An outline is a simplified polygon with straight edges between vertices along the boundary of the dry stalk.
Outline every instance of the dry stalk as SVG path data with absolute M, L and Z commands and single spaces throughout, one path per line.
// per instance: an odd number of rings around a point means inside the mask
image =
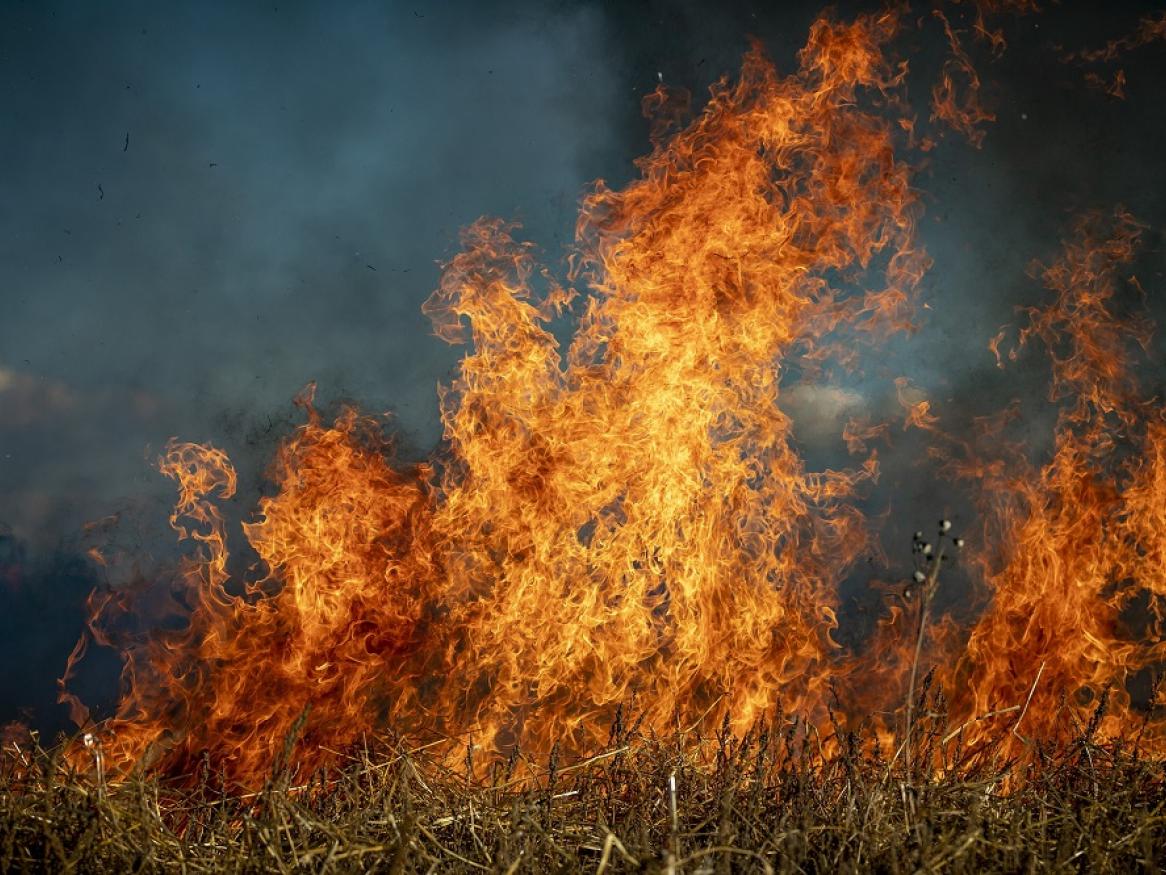
M 912 780 L 913 771 L 912 748 L 915 690 L 930 606 L 937 586 L 940 569 L 945 555 L 946 546 L 941 546 L 919 596 L 919 615 L 916 639 L 909 680 L 906 704 L 906 724 L 904 757 L 908 783 Z

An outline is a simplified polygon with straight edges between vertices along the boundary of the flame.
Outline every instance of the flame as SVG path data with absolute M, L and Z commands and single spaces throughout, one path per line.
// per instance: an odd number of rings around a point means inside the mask
M 905 412 L 904 421 L 904 430 L 913 427 L 925 431 L 936 430 L 940 418 L 931 411 L 931 402 L 922 390 L 912 386 L 909 378 L 899 377 L 894 380 L 898 402 Z
M 995 121 L 995 115 L 984 108 L 980 98 L 981 82 L 980 77 L 956 30 L 941 9 L 934 9 L 931 14 L 941 22 L 950 48 L 950 54 L 932 91 L 932 120 L 940 119 L 965 136 L 977 149 L 982 145 L 985 134 L 982 125 Z M 997 32 L 991 36 L 997 53 L 1003 50 L 1003 39 Z M 987 33 L 982 23 L 983 10 L 981 8 L 977 33 Z
M 1080 67 L 1113 63 L 1130 53 L 1156 42 L 1166 41 L 1166 13 L 1160 12 L 1154 15 L 1144 15 L 1135 28 L 1120 37 L 1108 40 L 1103 47 L 1064 52 L 1060 59 L 1065 63 L 1073 63 Z M 1127 83 L 1125 69 L 1118 68 L 1110 76 L 1090 69 L 1085 72 L 1084 79 L 1089 86 L 1120 100 L 1125 100 Z
M 813 25 L 796 72 L 783 78 L 754 45 L 736 82 L 717 82 L 703 111 L 687 125 L 688 98 L 662 86 L 645 98 L 654 149 L 637 163 L 642 176 L 620 191 L 598 182 L 582 202 L 567 286 L 541 268 L 513 225 L 490 219 L 473 224 L 424 309 L 442 340 L 469 345 L 453 381 L 439 391 L 444 448 L 425 464 L 397 464 L 382 422 L 347 409 L 325 423 L 307 391 L 299 400 L 308 418 L 281 446 L 269 474 L 273 487 L 241 534 L 260 562 L 248 573 L 230 551 L 224 504 L 235 495 L 236 470 L 217 448 L 172 441 L 159 463 L 180 493 L 170 524 L 192 550 L 176 577 L 165 623 L 130 633 L 121 626 L 139 608 L 125 591 L 94 594 L 91 638 L 120 648 L 126 664 L 117 715 L 98 727 L 104 764 L 113 774 L 142 764 L 189 776 L 205 761 L 240 785 L 256 785 L 298 738 L 297 763 L 310 770 L 372 732 L 496 749 L 588 751 L 602 745 L 621 706 L 634 700 L 643 730 L 729 727 L 740 732 L 774 707 L 821 718 L 834 681 L 844 681 L 853 708 L 898 708 L 916 649 L 910 595 L 893 604 L 875 642 L 856 657 L 835 643 L 840 586 L 861 554 L 879 549 L 857 499 L 879 472 L 873 441 L 889 436 L 889 424 L 852 416 L 839 436 L 859 459 L 852 470 L 809 471 L 794 442 L 789 402 L 890 334 L 913 330 L 914 292 L 930 263 L 915 237 L 919 203 L 901 147 L 918 141 L 900 96 L 907 69 L 887 56 L 901 23 L 893 10 L 842 24 L 825 16 Z M 1112 690 L 1103 731 L 1119 733 L 1136 717 L 1124 685 L 1163 655 L 1160 630 L 1166 551 L 1166 422 L 1136 394 L 1129 340 L 1145 343 L 1147 326 L 1114 313 L 1117 271 L 1132 258 L 1140 228 L 1122 212 L 1108 238 L 1087 222 L 1061 259 L 1042 272 L 1055 302 L 1029 312 L 1018 343 L 1042 342 L 1053 356 L 1054 400 L 1062 408 L 1052 460 L 1036 469 L 1017 453 L 968 455 L 952 468 L 980 484 L 984 542 L 1003 545 L 973 567 L 991 601 L 971 629 L 943 616 L 922 630 L 959 720 L 1024 703 L 1024 733 L 1056 733 L 1066 713 L 1085 721 L 1091 701 Z M 954 55 L 934 113 L 978 142 L 989 114 L 973 101 L 979 80 L 951 25 L 941 16 Z M 943 443 L 938 413 L 903 377 L 894 382 L 907 424 Z M 1124 611 L 1147 598 L 1150 630 L 1123 637 Z M 562 349 L 550 323 L 568 312 L 576 319 L 573 340 Z M 967 102 L 956 101 L 950 78 L 958 73 L 974 85 Z M 1008 414 L 981 425 L 1001 431 Z
M 842 25 L 825 18 L 814 24 L 797 73 L 784 79 L 754 46 L 736 83 L 717 83 L 701 116 L 678 132 L 676 97 L 660 88 L 645 100 L 645 110 L 664 113 L 640 179 L 619 192 L 599 182 L 582 203 L 572 277 L 590 287 L 573 342 L 561 351 L 547 323 L 576 300 L 576 292 L 548 282 L 510 225 L 484 220 L 472 226 L 425 309 L 441 339 L 471 345 L 452 384 L 439 393 L 447 452 L 432 465 L 402 471 L 390 464 L 377 424 L 350 411 L 326 426 L 304 398 L 310 419 L 280 450 L 271 475 L 278 489 L 243 531 L 266 573 L 249 582 L 232 581 L 224 519 L 217 503 L 233 495 L 236 475 L 222 451 L 174 442 L 160 463 L 181 494 L 171 525 L 197 548 L 179 578 L 190 619 L 179 632 L 154 633 L 127 646 L 124 695 L 105 731 L 110 764 L 147 761 L 180 773 L 205 754 L 240 781 L 255 781 L 300 723 L 306 751 L 333 750 L 382 725 L 418 735 L 437 732 L 497 747 L 519 739 L 526 750 L 582 749 L 602 741 L 619 704 L 637 695 L 647 729 L 730 721 L 744 728 L 779 699 L 793 709 L 814 710 L 832 673 L 837 586 L 870 537 L 862 515 L 847 498 L 878 471 L 873 458 L 853 471 L 808 472 L 791 443 L 791 422 L 780 406 L 782 362 L 811 367 L 867 338 L 910 327 L 910 297 L 928 262 L 915 240 L 916 199 L 908 165 L 895 157 L 896 126 L 863 105 L 902 86 L 903 71 L 882 56 L 899 23 L 889 12 Z
M 1103 696 L 1107 704 L 1096 731 L 1118 738 L 1149 716 L 1131 705 L 1128 685 L 1137 673 L 1161 663 L 1166 652 L 1161 625 L 1166 574 L 1166 419 L 1159 404 L 1142 396 L 1134 375 L 1138 352 L 1149 342 L 1149 326 L 1143 319 L 1119 313 L 1120 271 L 1133 257 L 1142 227 L 1121 209 L 1108 222 L 1095 215 L 1083 218 L 1059 259 L 1039 272 L 1054 299 L 1046 306 L 1029 309 L 1019 343 L 1042 342 L 1053 363 L 1052 401 L 1060 406 L 1051 459 L 1034 471 L 1017 460 L 989 471 L 981 467 L 986 541 L 1004 545 L 1000 559 L 984 568 L 984 581 L 992 597 L 946 682 L 964 719 L 1025 704 L 1023 722 L 1009 740 L 1016 753 L 1023 751 L 1024 736 L 1050 740 L 1087 726 Z M 980 722 L 971 739 L 986 737 L 990 725 Z
M 1148 15 L 1142 17 L 1134 29 L 1120 37 L 1107 41 L 1105 45 L 1096 49 L 1088 49 L 1064 53 L 1063 60 L 1067 62 L 1077 61 L 1086 63 L 1109 62 L 1116 60 L 1129 52 L 1160 41 L 1166 41 L 1166 12 Z

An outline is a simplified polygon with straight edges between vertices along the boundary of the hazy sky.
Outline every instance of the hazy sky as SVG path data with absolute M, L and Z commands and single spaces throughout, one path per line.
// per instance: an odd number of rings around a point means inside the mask
M 750 34 L 760 37 L 781 69 L 790 70 L 818 3 L 240 3 L 236 2 L 80 3 L 0 0 L 0 517 L 36 550 L 74 542 L 82 522 L 170 495 L 148 460 L 171 434 L 227 448 L 252 489 L 274 442 L 296 419 L 289 400 L 307 381 L 318 380 L 323 400 L 352 399 L 369 411 L 395 411 L 407 452 L 423 454 L 438 438 L 434 389 L 461 353 L 436 339 L 418 309 L 438 280 L 437 262 L 456 251 L 458 229 L 484 214 L 520 219 L 555 264 L 572 232 L 578 195 L 597 176 L 622 184 L 648 143 L 639 100 L 659 79 L 693 88 L 699 101 L 712 78 L 735 70 Z M 1043 375 L 999 374 L 984 345 L 1017 304 L 1040 298 L 1023 269 L 1032 257 L 1052 257 L 1072 211 L 1124 204 L 1149 224 L 1143 281 L 1161 315 L 1166 118 L 1160 107 L 1166 45 L 1149 45 L 1123 59 L 1129 97 L 1122 102 L 1085 87 L 1082 70 L 1059 62 L 1053 44 L 1096 46 L 1129 30 L 1154 3 L 1109 4 L 1099 13 L 1082 4 L 1013 23 L 1005 57 L 983 65 L 986 102 L 999 116 L 979 151 L 947 136 L 919 178 L 928 206 L 922 236 L 937 263 L 923 290 L 931 309 L 921 335 L 894 345 L 885 362 L 931 391 L 944 413 L 998 408 L 1014 394 L 1039 399 Z M 906 507 L 931 517 L 943 490 L 891 456 L 885 485 Z M 932 41 L 911 54 L 921 76 L 938 56 Z M 836 410 L 801 410 L 803 435 Z M 845 388 L 874 410 L 888 399 L 864 398 L 858 382 Z
M 626 175 L 628 167 L 611 160 L 613 104 L 637 101 L 609 61 L 610 24 L 598 10 L 580 6 L 551 13 L 369 3 L 277 5 L 197 2 L 186 4 L 5 4 L 0 28 L 1 210 L 0 400 L 0 516 L 30 536 L 78 521 L 62 504 L 79 504 L 82 517 L 107 497 L 133 493 L 150 474 L 142 453 L 172 435 L 235 444 L 313 378 L 326 398 L 344 394 L 375 410 L 396 409 L 406 433 L 425 445 L 436 437 L 434 387 L 458 353 L 432 337 L 419 307 L 437 281 L 436 261 L 453 253 L 458 229 L 484 213 L 519 217 L 552 252 L 572 229 L 574 204 L 586 181 L 612 168 Z
M 570 236 L 578 194 L 596 176 L 623 182 L 646 143 L 638 102 L 659 75 L 697 89 L 735 67 L 751 33 L 761 38 L 786 70 L 818 4 L 124 3 L 7 2 L 0 6 L 0 264 L 0 517 L 27 538 L 52 542 L 86 520 L 164 487 L 145 456 L 172 435 L 217 442 L 238 456 L 258 441 L 254 467 L 261 468 L 269 419 L 290 416 L 289 398 L 309 380 L 319 380 L 322 398 L 348 397 L 370 410 L 395 410 L 407 445 L 422 453 L 438 437 L 433 386 L 453 365 L 459 352 L 434 339 L 419 311 L 462 227 L 483 213 L 518 218 L 554 260 Z M 988 99 L 1000 116 L 980 153 L 957 141 L 944 144 L 920 181 L 932 203 L 924 238 L 938 261 L 928 287 L 938 304 L 930 329 L 908 349 L 918 380 L 956 380 L 985 364 L 983 344 L 1008 313 L 1027 259 L 1051 251 L 1068 208 L 1123 201 L 1140 213 L 1161 210 L 1163 117 L 1155 87 L 1162 67 L 1153 46 L 1139 52 L 1124 104 L 1083 88 L 1081 71 L 1056 63 L 1048 40 L 1117 35 L 1137 21 L 1136 10 L 1070 18 L 1061 13 L 1023 21 L 1005 58 L 985 69 Z

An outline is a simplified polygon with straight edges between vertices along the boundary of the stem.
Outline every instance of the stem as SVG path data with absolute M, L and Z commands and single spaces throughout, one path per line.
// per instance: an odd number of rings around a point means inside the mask
M 930 573 L 922 588 L 920 596 L 920 605 L 917 637 L 909 680 L 906 708 L 906 732 L 905 757 L 908 783 L 912 778 L 912 736 L 915 689 L 930 603 L 935 591 L 945 548 L 941 546 L 937 555 Z

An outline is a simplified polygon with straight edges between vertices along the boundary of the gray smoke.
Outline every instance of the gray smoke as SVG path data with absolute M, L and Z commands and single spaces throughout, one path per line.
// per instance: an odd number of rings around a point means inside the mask
M 698 103 L 717 76 L 734 73 L 751 34 L 761 40 L 781 70 L 790 70 L 820 4 L 382 3 L 192 3 L 5 3 L 0 8 L 0 520 L 35 551 L 76 550 L 82 523 L 130 508 L 159 527 L 142 537 L 144 550 L 166 540 L 163 511 L 171 493 L 149 461 L 170 435 L 222 445 L 241 468 L 245 508 L 275 442 L 297 420 L 289 399 L 313 379 L 325 404 L 348 398 L 370 412 L 393 410 L 406 454 L 422 456 L 439 440 L 434 389 L 462 353 L 433 338 L 419 307 L 438 281 L 437 261 L 456 252 L 458 230 L 483 214 L 519 219 L 555 266 L 572 234 L 578 196 L 591 179 L 625 183 L 648 142 L 638 104 L 659 79 L 692 89 Z M 1129 3 L 1100 12 L 1074 8 L 1011 22 L 1006 55 L 982 64 L 986 102 L 998 115 L 980 151 L 946 134 L 918 179 L 928 208 L 920 235 L 936 262 L 923 290 L 925 322 L 919 335 L 898 339 L 861 373 L 789 397 L 811 466 L 845 462 L 836 430 L 851 415 L 891 416 L 898 408 L 888 381 L 909 375 L 952 429 L 1019 396 L 1039 420 L 1046 375 L 1036 355 L 1001 373 L 985 344 L 1020 306 L 1042 298 L 1024 270 L 1033 257 L 1052 259 L 1073 212 L 1122 203 L 1151 227 L 1138 273 L 1160 324 L 1162 305 L 1166 121 L 1158 91 L 1166 76 L 1166 50 L 1153 44 L 1121 60 L 1128 82 L 1125 102 L 1085 87 L 1083 70 L 1059 62 L 1054 46 L 1097 45 L 1130 29 L 1155 3 Z M 873 507 L 893 507 L 889 542 L 962 505 L 920 460 L 919 439 L 897 432 Z M 905 38 L 912 67 L 911 94 L 925 123 L 927 89 L 945 48 L 933 25 Z M 74 564 L 43 560 L 35 580 L 77 606 L 85 574 Z M 37 656 L 25 687 L 51 682 L 65 654 Z M 42 601 L 35 600 L 32 624 L 53 622 Z M 1146 372 L 1151 385 L 1163 381 L 1157 365 Z M 874 5 L 850 3 L 839 14 Z

